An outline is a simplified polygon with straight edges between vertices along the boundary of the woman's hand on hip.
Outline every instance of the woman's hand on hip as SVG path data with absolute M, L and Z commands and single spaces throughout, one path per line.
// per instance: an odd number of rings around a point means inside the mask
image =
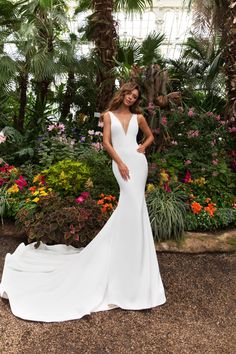
M 121 164 L 118 164 L 118 168 L 121 175 L 123 179 L 127 181 L 130 177 L 129 174 L 129 170 L 127 166 L 123 163 L 119 163 Z
M 139 146 L 137 150 L 139 152 L 145 154 L 145 146 L 141 144 L 139 144 Z

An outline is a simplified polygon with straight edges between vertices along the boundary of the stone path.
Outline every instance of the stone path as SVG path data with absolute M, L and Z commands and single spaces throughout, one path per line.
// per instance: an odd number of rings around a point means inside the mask
M 116 309 L 105 312 L 95 313 L 82 319 L 60 323 L 39 323 L 21 320 L 13 316 L 6 300 L 0 300 L 0 354 L 37 354 L 41 353 L 70 354 L 76 353 L 83 354 L 102 354 L 109 353 L 116 354 L 121 353 L 127 354 L 131 353 L 166 354 L 236 354 L 236 326 L 235 285 L 236 253 L 187 254 L 179 253 L 164 253 L 158 253 L 159 264 L 167 296 L 167 303 L 163 306 L 141 311 L 128 311 Z M 2 270 L 5 254 L 14 250 L 19 242 L 16 238 L 0 237 L 0 275 Z

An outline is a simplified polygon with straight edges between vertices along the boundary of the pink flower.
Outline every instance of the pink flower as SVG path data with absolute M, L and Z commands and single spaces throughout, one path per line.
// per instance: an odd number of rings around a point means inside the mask
M 89 192 L 83 192 L 79 195 L 81 196 L 85 199 L 87 199 L 89 195 Z
M 187 165 L 191 164 L 193 162 L 189 159 L 187 159 L 184 164 Z
M 219 161 L 218 159 L 214 159 L 216 160 L 212 160 L 212 164 L 214 165 L 218 165 Z
M 104 149 L 103 148 L 103 144 L 98 142 L 96 143 L 92 143 L 91 146 L 97 151 Z
M 80 204 L 84 202 L 89 196 L 89 192 L 82 192 L 79 197 L 78 197 L 75 199 L 76 203 Z
M 200 136 L 199 135 L 199 131 L 197 130 L 193 131 L 195 130 L 191 130 L 187 132 L 187 134 L 188 138 L 192 138 Z
M 187 170 L 185 176 L 183 180 L 184 183 L 187 183 L 191 181 L 191 174 L 189 170 Z
M 223 125 L 224 125 L 227 123 L 223 120 L 219 122 Z
M 216 144 L 216 139 L 213 139 L 211 142 L 211 146 L 217 145 Z
M 26 181 L 23 177 L 21 174 L 17 180 L 15 180 L 15 182 L 18 186 L 21 191 L 22 191 L 22 190 L 26 185 L 27 187 L 27 183 Z
M 165 116 L 164 115 L 161 119 L 161 124 L 165 126 L 167 125 L 167 117 Z
M 218 116 L 215 116 L 215 120 L 220 121 L 221 119 L 220 115 L 216 115 Z
M 207 114 L 206 112 L 207 116 L 213 116 L 213 112 L 207 112 Z
M 228 131 L 231 133 L 235 133 L 236 131 L 236 127 L 231 127 L 233 128 L 228 128 Z
M 171 193 L 171 190 L 168 184 L 169 183 L 164 183 L 163 186 L 164 190 L 169 193 L 170 191 Z
M 79 197 L 75 199 L 76 203 L 81 204 L 79 203 L 83 203 L 85 199 L 84 200 L 83 196 L 79 196 Z
M 195 114 L 193 110 L 193 108 L 189 108 L 188 115 L 190 117 L 194 116 Z
M 94 135 L 94 130 L 88 130 L 88 134 L 90 135 Z

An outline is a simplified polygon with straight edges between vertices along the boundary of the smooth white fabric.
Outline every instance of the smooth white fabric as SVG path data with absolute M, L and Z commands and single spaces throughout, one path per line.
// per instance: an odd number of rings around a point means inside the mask
M 0 287 L 0 296 L 9 299 L 11 309 L 14 315 L 27 320 L 50 322 L 77 319 L 92 312 L 107 310 L 117 307 L 134 310 L 150 308 L 163 304 L 166 300 L 163 285 L 160 275 L 144 193 L 147 174 L 147 161 L 144 154 L 137 152 L 138 145 L 136 141 L 138 130 L 137 114 L 132 115 L 126 134 L 120 121 L 114 114 L 110 112 L 111 124 L 111 135 L 113 147 L 127 165 L 130 171 L 130 178 L 127 182 L 122 179 L 116 164 L 113 160 L 113 171 L 120 187 L 120 196 L 117 208 L 97 236 L 84 249 L 77 249 L 71 246 L 61 245 L 48 246 L 42 243 L 37 250 L 33 244 L 26 245 L 22 242 L 12 255 L 7 253 Z

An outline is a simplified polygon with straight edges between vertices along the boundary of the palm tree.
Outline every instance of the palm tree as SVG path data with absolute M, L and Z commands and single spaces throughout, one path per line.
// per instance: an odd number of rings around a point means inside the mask
M 222 37 L 222 43 L 224 43 L 223 57 L 225 62 L 225 66 L 224 68 L 227 80 L 226 81 L 228 100 L 225 113 L 226 117 L 231 123 L 229 124 L 236 125 L 236 35 L 235 37 L 236 25 L 235 21 L 236 15 L 236 6 L 234 0 L 210 0 L 206 1 L 196 0 L 189 0 L 189 6 L 194 5 L 197 16 L 198 27 L 201 29 L 208 28 L 210 33 L 220 33 Z M 202 25 L 199 27 L 199 23 Z
M 97 78 L 97 86 L 99 87 L 99 91 L 97 99 L 97 110 L 100 112 L 105 109 L 112 96 L 114 87 L 114 78 L 112 74 L 112 70 L 115 66 L 115 62 L 114 59 L 117 53 L 117 39 L 118 37 L 116 29 L 116 25 L 112 15 L 114 11 L 126 10 L 127 12 L 142 11 L 148 6 L 152 6 L 152 0 L 102 0 L 82 0 L 76 11 L 84 11 L 92 8 L 93 13 L 88 18 L 88 27 L 86 32 L 87 38 L 92 40 L 95 45 L 95 52 L 100 60 L 101 65 L 98 69 Z

